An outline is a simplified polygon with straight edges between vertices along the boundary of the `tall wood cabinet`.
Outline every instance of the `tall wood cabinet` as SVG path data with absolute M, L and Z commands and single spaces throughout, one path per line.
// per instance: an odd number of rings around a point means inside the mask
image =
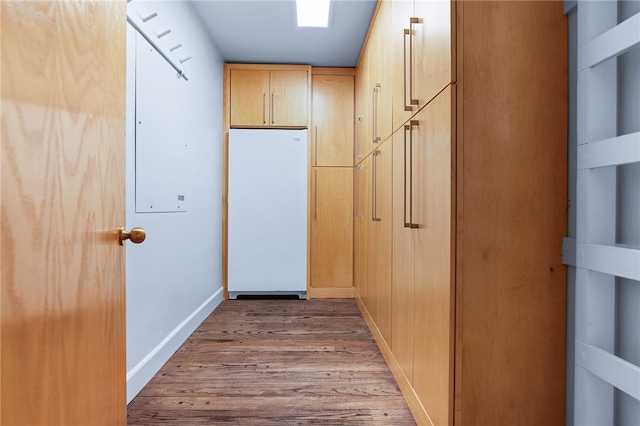
M 408 30 L 406 48 L 413 63 L 401 67 L 394 60 L 393 136 L 376 150 L 388 147 L 392 160 L 390 179 L 391 198 L 377 198 L 377 208 L 391 211 L 390 239 L 379 238 L 374 226 L 363 227 L 355 214 L 355 288 L 357 300 L 419 424 L 448 425 L 478 425 L 501 424 L 534 425 L 564 423 L 566 272 L 561 259 L 561 241 L 566 232 L 567 26 L 560 2 L 498 2 L 392 1 L 392 33 L 402 21 Z M 391 57 L 403 57 L 404 42 L 393 33 Z M 413 90 L 415 102 L 406 110 L 399 88 Z M 390 293 L 381 292 L 376 279 L 390 272 Z M 355 169 L 356 182 L 372 164 L 367 156 Z M 389 298 L 389 312 L 385 311 L 379 297 Z M 384 252 L 390 259 L 386 267 L 379 261 Z M 420 11 L 429 7 L 438 20 Z M 384 186 L 378 174 L 375 184 Z
M 391 338 L 391 270 L 392 226 L 392 160 L 393 156 L 391 142 L 383 142 L 359 164 L 355 168 L 354 172 L 356 184 L 356 214 L 354 218 L 354 239 L 355 243 L 354 260 L 354 284 L 358 297 L 366 306 L 367 315 L 374 320 L 376 329 L 386 339 Z
M 311 235 L 310 258 L 310 284 L 313 289 L 353 288 L 353 182 L 352 167 L 312 167 L 310 230 Z
M 313 68 L 312 81 L 312 124 L 310 130 L 311 158 L 310 271 L 310 291 L 311 297 L 353 297 L 353 206 L 354 112 L 354 69 Z

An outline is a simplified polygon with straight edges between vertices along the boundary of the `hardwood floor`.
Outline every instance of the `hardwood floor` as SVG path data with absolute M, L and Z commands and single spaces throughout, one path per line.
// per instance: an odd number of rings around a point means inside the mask
M 128 421 L 130 425 L 183 424 L 286 425 L 290 424 L 365 425 L 415 425 L 413 418 L 354 301 L 350 299 L 313 299 L 308 301 L 288 300 L 225 300 L 128 406 Z

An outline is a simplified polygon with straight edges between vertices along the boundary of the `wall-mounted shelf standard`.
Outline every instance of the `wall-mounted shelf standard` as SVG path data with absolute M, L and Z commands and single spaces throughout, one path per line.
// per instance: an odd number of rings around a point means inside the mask
M 185 70 L 182 64 L 192 59 L 190 55 L 185 54 L 182 49 L 183 45 L 181 42 L 177 41 L 175 35 L 165 22 L 159 17 L 157 12 L 144 10 L 140 3 L 130 1 L 127 6 L 127 20 L 130 25 L 153 46 L 164 59 L 173 67 L 180 77 L 188 80 Z

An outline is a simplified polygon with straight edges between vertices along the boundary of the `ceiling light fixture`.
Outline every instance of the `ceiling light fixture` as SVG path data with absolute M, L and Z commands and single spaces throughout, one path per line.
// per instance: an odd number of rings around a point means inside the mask
M 330 0 L 296 0 L 297 18 L 297 26 L 314 27 L 328 27 L 330 3 Z

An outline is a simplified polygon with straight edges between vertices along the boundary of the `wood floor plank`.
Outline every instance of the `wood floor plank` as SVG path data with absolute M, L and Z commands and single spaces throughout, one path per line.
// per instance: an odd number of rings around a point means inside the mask
M 354 301 L 349 299 L 314 299 L 306 301 L 284 300 L 241 300 L 225 301 L 203 323 L 131 403 L 128 408 L 128 424 L 133 425 L 183 425 L 187 424 L 214 425 L 220 424 L 251 425 L 325 424 L 330 425 L 415 425 L 413 418 L 387 366 Z

